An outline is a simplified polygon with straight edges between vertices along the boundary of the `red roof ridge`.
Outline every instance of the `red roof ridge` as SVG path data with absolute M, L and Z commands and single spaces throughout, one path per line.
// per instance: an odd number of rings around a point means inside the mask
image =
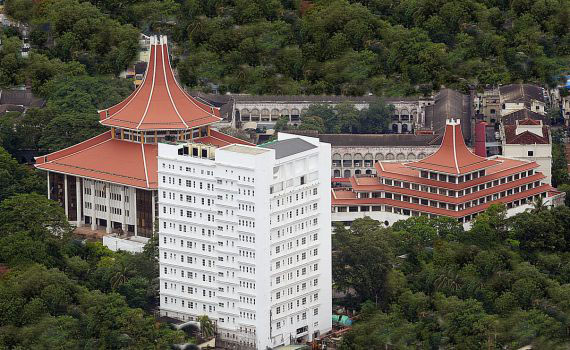
M 41 164 L 48 163 L 71 156 L 83 151 L 97 146 L 105 142 L 112 140 L 111 130 L 110 130 L 103 133 L 90 138 L 79 143 L 65 148 L 48 154 L 47 155 L 35 157 L 36 164 Z M 87 145 L 87 147 L 81 149 L 81 146 L 84 146 Z M 56 157 L 60 154 L 64 154 L 61 157 Z M 55 158 L 49 159 L 50 156 L 55 156 Z M 100 139 L 104 140 L 101 142 L 96 142 Z M 74 150 L 71 154 L 66 152 Z
M 486 168 L 494 164 L 497 161 L 481 157 L 475 154 L 468 149 L 466 145 L 461 131 L 460 120 L 449 119 L 446 123 L 442 144 L 436 152 L 426 158 L 412 162 L 406 163 L 403 165 L 416 169 L 440 172 L 444 173 L 457 175 Z
M 136 130 L 188 129 L 198 126 L 207 125 L 221 120 L 219 108 L 207 105 L 194 99 L 183 89 L 176 79 L 170 63 L 166 36 L 152 36 L 150 42 L 150 48 L 149 61 L 141 85 L 124 100 L 108 108 L 99 111 L 101 124 L 111 126 Z
M 528 117 L 522 120 L 518 120 L 518 125 L 541 125 L 542 123 L 543 122 L 532 119 Z

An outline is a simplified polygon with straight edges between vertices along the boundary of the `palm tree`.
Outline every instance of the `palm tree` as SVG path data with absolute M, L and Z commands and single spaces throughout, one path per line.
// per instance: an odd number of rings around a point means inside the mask
M 534 213 L 540 212 L 546 209 L 546 204 L 545 204 L 542 196 L 538 196 L 535 200 L 533 204 L 533 207 L 532 212 L 536 212 Z
M 214 334 L 214 325 L 213 323 L 207 315 L 203 315 L 198 317 L 198 320 L 200 324 L 200 329 L 203 337 L 205 338 L 209 338 L 213 336 Z
M 115 290 L 123 284 L 126 283 L 129 278 L 130 273 L 129 269 L 125 263 L 123 259 L 119 260 L 114 272 L 113 275 L 110 280 L 112 289 Z

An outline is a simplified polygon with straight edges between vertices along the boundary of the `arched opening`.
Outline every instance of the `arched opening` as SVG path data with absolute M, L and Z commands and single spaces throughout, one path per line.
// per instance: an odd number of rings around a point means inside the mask
M 364 172 L 368 175 L 371 175 L 372 174 L 372 170 L 368 169 Z
M 398 153 L 396 157 L 397 160 L 405 160 L 406 158 L 404 154 L 402 153 Z
M 241 115 L 241 121 L 250 121 L 250 111 L 247 109 L 242 109 L 240 113 Z
M 405 122 L 409 121 L 410 119 L 409 111 L 406 109 L 402 109 L 400 115 L 400 121 L 404 121 Z
M 357 170 L 359 169 L 355 170 L 355 175 L 360 175 L 361 174 L 361 170 Z
M 339 178 L 341 174 L 340 170 L 337 169 L 333 171 L 333 177 L 338 178 Z
M 268 109 L 263 109 L 261 112 L 261 121 L 270 121 L 270 113 Z
M 343 162 L 342 166 L 345 167 L 352 167 L 352 155 L 350 154 L 345 154 L 343 157 Z
M 342 177 L 347 178 L 351 177 L 351 171 L 349 170 L 344 170 L 344 176 Z
M 251 112 L 251 121 L 259 121 L 260 119 L 260 113 L 258 109 L 253 109 Z
M 408 131 L 408 124 L 404 123 L 402 125 L 402 133 L 407 133 Z
M 342 165 L 342 159 L 340 154 L 336 153 L 332 155 L 332 166 L 335 167 L 341 167 Z
M 422 153 L 419 154 L 417 158 L 420 159 L 422 159 L 426 157 L 426 154 L 422 152 Z
M 416 158 L 415 154 L 411 153 L 410 152 L 407 156 L 407 159 L 410 160 L 415 160 Z
M 392 127 L 392 132 L 394 133 L 398 133 L 399 130 L 398 125 L 399 124 L 393 124 Z
M 366 153 L 364 157 L 364 166 L 367 167 L 372 167 L 374 162 L 373 159 L 373 155 L 370 153 Z
M 362 154 L 358 153 L 357 152 L 354 156 L 354 167 L 362 167 L 363 163 L 363 158 Z
M 272 109 L 271 112 L 271 120 L 273 121 L 277 121 L 279 119 L 280 115 L 280 111 L 277 109 Z
M 291 111 L 291 121 L 299 121 L 300 119 L 300 113 L 298 109 L 297 108 L 293 108 Z
M 394 160 L 395 158 L 394 154 L 390 153 L 389 152 L 386 156 L 386 160 Z
M 381 161 L 385 159 L 383 154 L 381 153 L 376 153 L 375 157 L 376 161 Z
M 280 117 L 287 117 L 290 121 L 290 114 L 288 109 L 282 109 L 280 113 Z

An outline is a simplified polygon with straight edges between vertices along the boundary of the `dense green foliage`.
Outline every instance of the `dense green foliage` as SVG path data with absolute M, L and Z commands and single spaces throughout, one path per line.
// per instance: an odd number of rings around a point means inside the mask
M 301 122 L 296 128 L 301 130 L 314 130 L 320 133 L 350 133 L 355 134 L 362 133 L 364 134 L 385 133 L 390 130 L 390 124 L 394 109 L 394 105 L 388 105 L 380 100 L 370 104 L 369 108 L 364 109 L 359 111 L 355 108 L 354 104 L 348 101 L 333 106 L 316 104 L 309 107 L 301 116 Z M 289 117 L 282 117 L 276 124 L 275 130 L 280 131 L 294 129 L 295 127 L 289 124 Z
M 111 19 L 98 8 L 88 2 L 81 2 L 77 0 L 51 0 L 38 2 L 30 0 L 9 0 L 5 2 L 6 12 L 15 19 L 28 23 L 31 27 L 30 40 L 35 50 L 46 55 L 51 58 L 56 58 L 64 62 L 77 61 L 84 65 L 89 73 L 107 74 L 111 73 L 117 75 L 135 58 L 138 48 L 138 30 L 130 25 L 122 25 L 118 21 Z
M 92 0 L 92 2 L 123 23 L 131 23 L 143 28 L 159 28 L 177 41 L 183 54 L 178 66 L 182 82 L 208 90 L 212 83 L 220 86 L 221 91 L 287 94 L 318 94 L 327 93 L 357 95 L 372 92 L 378 95 L 396 95 L 422 92 L 445 85 L 449 87 L 465 88 L 467 84 L 496 84 L 521 80 L 554 84 L 562 67 L 567 67 L 570 53 L 570 5 L 568 0 L 527 1 L 445 0 L 376 0 L 366 1 L 234 0 L 135 1 L 126 3 L 113 0 Z
M 368 218 L 356 220 L 349 230 L 338 226 L 333 237 L 333 276 L 336 288 L 356 291 L 346 302 L 356 303 L 368 300 L 361 308 L 361 318 L 343 340 L 342 349 L 383 349 L 389 344 L 391 349 L 516 349 L 531 344 L 537 349 L 568 349 L 570 341 L 570 208 L 563 206 L 548 211 L 538 202 L 533 210 L 505 219 L 505 206 L 493 206 L 486 212 L 478 216 L 470 230 L 464 231 L 461 225 L 450 219 L 418 217 L 399 222 L 388 229 L 379 223 Z
M 185 333 L 160 325 L 147 313 L 156 307 L 158 295 L 158 241 L 152 238 L 141 255 L 122 252 L 112 252 L 98 243 L 80 241 L 72 238 L 72 228 L 66 218 L 64 211 L 57 202 L 48 200 L 42 192 L 46 189 L 45 181 L 25 166 L 19 164 L 0 147 L 0 264 L 10 271 L 0 277 L 0 349 L 58 349 L 165 349 L 174 344 L 187 342 Z
M 15 194 L 22 193 L 29 193 L 34 192 L 44 194 L 46 189 L 46 185 L 44 176 L 41 176 L 36 172 L 24 165 L 19 164 L 9 153 L 0 146 L 0 203 L 5 199 Z
M 60 75 L 46 82 L 42 88 L 47 101 L 46 107 L 42 109 L 29 109 L 26 114 L 10 113 L 0 118 L 0 145 L 12 153 L 19 149 L 46 150 L 56 150 L 71 146 L 103 132 L 109 129 L 100 125 L 97 110 L 114 105 L 119 102 L 131 92 L 131 85 L 129 81 L 105 76 L 96 76 L 80 75 L 76 76 Z

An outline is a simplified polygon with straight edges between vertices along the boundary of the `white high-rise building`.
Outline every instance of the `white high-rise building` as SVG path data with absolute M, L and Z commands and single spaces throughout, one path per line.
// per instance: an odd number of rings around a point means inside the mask
M 206 315 L 216 322 L 218 333 L 222 340 L 238 344 L 238 348 L 265 349 L 302 340 L 309 340 L 331 329 L 332 290 L 331 265 L 331 226 L 330 145 L 313 138 L 280 133 L 279 140 L 256 147 L 235 144 L 219 148 L 190 142 L 178 144 L 159 143 L 158 148 L 160 283 L 161 314 L 183 320 L 194 320 L 201 315 Z

